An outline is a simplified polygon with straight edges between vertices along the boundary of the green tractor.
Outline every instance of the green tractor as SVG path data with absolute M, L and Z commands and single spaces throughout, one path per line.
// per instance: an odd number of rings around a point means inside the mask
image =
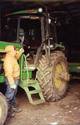
M 9 14 L 4 18 L 5 22 L 2 34 L 4 34 L 2 40 L 6 41 L 7 42 L 0 41 L 0 71 L 1 69 L 0 78 L 0 84 L 2 84 L 5 82 L 5 78 L 3 68 L 3 62 L 2 58 L 4 57 L 5 53 L 4 48 L 8 45 L 14 45 L 17 49 L 17 50 L 21 48 L 22 47 L 24 48 L 25 52 L 21 57 L 19 61 L 20 67 L 20 86 L 26 93 L 30 103 L 34 105 L 42 103 L 46 101 L 56 101 L 62 98 L 65 94 L 67 90 L 69 78 L 68 65 L 67 60 L 64 53 L 64 46 L 63 46 L 60 44 L 55 43 L 50 37 L 49 32 L 50 28 L 49 27 L 49 14 L 45 13 L 40 13 L 39 14 L 38 9 L 34 10 L 27 10 L 11 13 L 13 14 Z M 5 114 L 7 114 L 7 106 L 6 100 L 2 100 L 2 96 L 1 94 L 0 101 L 0 110 L 2 110 L 2 112 L 6 112 Z M 21 29 L 24 29 L 23 34 L 26 34 L 22 37 L 25 38 L 24 41 L 21 38 L 20 33 Z M 0 119 L 4 120 L 3 116 L 7 116 L 2 114 L 0 115 Z M 2 102 L 6 107 L 6 108 L 3 108 Z

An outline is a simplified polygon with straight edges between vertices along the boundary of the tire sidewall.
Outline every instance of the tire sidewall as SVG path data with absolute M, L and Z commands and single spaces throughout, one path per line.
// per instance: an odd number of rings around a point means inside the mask
M 1 92 L 0 94 L 0 105 L 2 109 L 2 113 L 0 121 L 0 125 L 3 125 L 7 117 L 8 111 L 8 105 L 5 97 Z

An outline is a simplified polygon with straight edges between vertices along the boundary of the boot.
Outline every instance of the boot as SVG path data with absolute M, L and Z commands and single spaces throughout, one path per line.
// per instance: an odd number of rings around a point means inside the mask
M 22 111 L 22 109 L 16 106 L 12 106 L 12 111 L 16 113 L 18 113 Z
M 12 108 L 9 108 L 8 113 L 8 117 L 15 117 L 15 112 L 13 112 Z

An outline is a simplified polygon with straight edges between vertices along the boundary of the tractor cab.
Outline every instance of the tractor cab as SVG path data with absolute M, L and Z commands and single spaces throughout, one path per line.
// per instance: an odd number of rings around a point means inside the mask
M 5 41 L 10 42 L 8 41 L 12 42 L 16 42 L 22 44 L 24 47 L 25 51 L 28 51 L 29 49 L 32 50 L 36 50 L 34 49 L 38 50 L 37 49 L 41 44 L 42 38 L 41 34 L 42 36 L 41 32 L 42 28 L 41 30 L 41 21 L 43 17 L 41 16 L 44 16 L 37 11 L 39 10 L 26 10 L 22 11 L 16 12 L 6 15 L 3 19 L 5 18 L 5 22 L 1 24 L 3 25 L 2 26 L 4 30 L 2 32 L 2 40 Z
M 50 15 L 48 12 L 43 11 L 43 8 L 40 8 L 36 9 L 32 9 L 22 10 L 15 12 L 10 13 L 3 17 L 4 18 L 2 19 L 6 21 L 2 21 L 2 28 L 3 26 L 2 34 L 2 38 L 0 38 L 4 41 L 12 42 L 16 42 L 22 44 L 24 48 L 26 55 L 28 52 L 35 53 L 36 53 L 38 47 L 43 43 L 48 44 L 46 45 L 51 47 L 49 48 L 55 48 L 59 47 L 62 48 L 62 44 L 61 46 L 59 45 L 60 46 L 56 45 L 59 43 L 56 40 L 56 36 L 54 32 L 53 34 L 53 29 L 55 29 L 55 28 L 51 26 L 51 22 Z

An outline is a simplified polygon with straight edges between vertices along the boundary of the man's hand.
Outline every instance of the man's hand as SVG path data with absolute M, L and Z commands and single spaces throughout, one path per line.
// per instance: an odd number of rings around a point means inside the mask
M 22 47 L 19 51 L 22 53 L 24 53 L 24 49 Z
M 16 84 L 10 84 L 10 88 L 12 89 L 16 89 L 17 85 L 16 87 Z

